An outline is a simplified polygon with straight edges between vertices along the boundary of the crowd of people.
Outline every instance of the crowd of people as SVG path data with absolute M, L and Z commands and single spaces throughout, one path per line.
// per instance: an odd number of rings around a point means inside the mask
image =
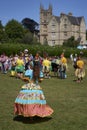
M 26 117 L 31 117 L 36 116 L 45 117 L 50 115 L 53 113 L 53 109 L 48 105 L 47 105 L 45 97 L 41 87 L 39 84 L 43 79 L 44 78 L 51 78 L 51 72 L 53 72 L 55 77 L 56 76 L 59 77 L 61 79 L 66 79 L 67 77 L 67 69 L 68 67 L 67 62 L 68 62 L 63 52 L 58 58 L 57 56 L 51 57 L 45 52 L 43 53 L 43 57 L 40 56 L 39 52 L 37 52 L 35 56 L 29 53 L 27 49 L 25 49 L 24 52 L 20 52 L 20 53 L 18 56 L 17 53 L 14 57 L 13 55 L 9 57 L 4 54 L 6 53 L 3 53 L 0 57 L 0 68 L 1 72 L 5 74 L 9 72 L 7 71 L 10 71 L 10 75 L 17 78 L 17 79 L 21 79 L 25 81 L 27 81 L 27 83 L 22 86 L 20 91 L 18 95 L 15 100 L 14 107 L 14 114 L 17 115 L 22 115 Z M 83 56 L 79 55 L 80 56 L 75 55 L 74 58 L 72 54 L 70 57 L 73 64 L 72 64 L 75 71 L 76 82 L 81 82 L 83 79 L 85 75 L 84 62 L 81 57 Z
M 49 57 L 47 53 L 44 53 L 42 58 L 38 52 L 34 57 L 32 54 L 28 54 L 28 50 L 26 49 L 25 48 L 24 52 L 20 52 L 19 56 L 17 53 L 15 56 L 11 55 L 10 57 L 6 56 L 4 52 L 0 57 L 0 68 L 1 72 L 5 74 L 9 71 L 10 71 L 12 77 L 13 76 L 17 78 L 21 78 L 22 79 L 23 77 L 27 77 L 32 78 L 33 74 L 34 74 L 33 71 L 35 69 L 34 64 L 37 63 L 34 61 L 38 61 L 39 67 L 39 71 L 37 68 L 36 70 L 39 72 L 40 71 L 39 77 L 42 78 L 42 77 L 45 78 L 51 78 L 51 72 L 54 72 L 54 75 L 58 74 L 57 75 L 57 76 L 64 79 L 65 78 L 66 78 L 67 63 L 67 59 L 65 57 L 63 53 L 60 57 L 55 56 L 53 57 Z
M 37 75 L 39 75 L 38 79 L 41 80 L 43 80 L 43 78 L 51 78 L 52 75 L 51 75 L 53 71 L 54 76 L 56 76 L 60 78 L 60 79 L 64 79 L 67 78 L 67 70 L 68 66 L 67 59 L 63 53 L 59 56 L 52 56 L 54 57 L 48 56 L 48 55 L 45 51 L 42 58 L 39 53 L 38 51 L 34 57 L 32 54 L 29 54 L 28 49 L 25 49 L 24 52 L 20 52 L 19 55 L 17 54 L 13 56 L 12 54 L 10 57 L 9 57 L 4 54 L 6 53 L 1 54 L 0 57 L 0 71 L 5 74 L 9 71 L 10 71 L 10 75 L 17 78 L 21 79 L 25 79 L 25 80 L 29 78 L 30 79 L 35 78 L 36 73 L 40 73 Z M 74 54 L 76 55 L 71 54 L 70 56 L 71 62 L 72 60 L 72 65 L 75 71 L 75 77 L 79 77 L 80 74 L 81 76 L 80 81 L 82 81 L 82 80 L 85 75 L 84 62 L 82 58 L 82 52 L 80 55 Z M 35 61 L 39 61 L 37 62 L 38 66 L 40 66 L 36 68 L 35 67 L 36 62 Z M 34 73 L 35 68 L 37 71 L 37 72 Z M 38 82 L 37 79 L 36 82 Z

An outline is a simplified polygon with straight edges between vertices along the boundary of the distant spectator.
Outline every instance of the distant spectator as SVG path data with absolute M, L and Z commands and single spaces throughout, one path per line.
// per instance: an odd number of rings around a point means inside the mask
M 75 72 L 75 76 L 77 77 L 77 82 L 81 82 L 83 79 L 85 75 L 85 73 L 84 62 L 81 58 L 81 56 L 79 56 L 77 62 L 77 68 Z
M 1 69 L 2 73 L 5 73 L 3 74 L 7 73 L 5 64 L 7 59 L 7 55 L 6 57 L 5 53 L 3 53 L 0 58 L 1 65 Z

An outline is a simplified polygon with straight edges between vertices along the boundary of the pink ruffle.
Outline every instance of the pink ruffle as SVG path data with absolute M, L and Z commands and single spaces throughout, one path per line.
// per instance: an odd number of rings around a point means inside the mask
M 28 104 L 30 105 L 27 104 L 23 105 L 25 104 L 21 104 L 15 103 L 14 106 L 14 114 L 17 115 L 22 115 L 26 117 L 31 117 L 35 116 L 44 117 L 50 116 L 53 112 L 53 109 L 49 106 L 46 104 L 43 105 L 39 104 Z

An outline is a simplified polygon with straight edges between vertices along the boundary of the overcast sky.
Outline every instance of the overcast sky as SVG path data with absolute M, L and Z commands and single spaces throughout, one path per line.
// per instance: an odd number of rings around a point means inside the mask
M 39 23 L 40 19 L 40 4 L 42 4 L 46 10 L 47 9 L 48 9 L 49 4 L 51 4 L 53 8 L 53 15 L 60 16 L 61 11 L 62 12 L 66 14 L 69 14 L 67 13 L 72 12 L 73 16 L 84 16 L 86 24 L 87 26 L 87 0 L 0 0 L 0 20 L 1 20 L 3 25 L 7 25 L 6 24 L 9 20 L 14 19 L 20 22 L 23 20 L 21 19 L 27 18 L 25 17 L 30 18 L 34 20 Z

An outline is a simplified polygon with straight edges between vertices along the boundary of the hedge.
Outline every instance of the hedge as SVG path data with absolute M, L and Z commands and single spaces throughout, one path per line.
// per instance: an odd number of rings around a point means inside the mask
M 5 54 L 9 56 L 13 54 L 13 55 L 16 54 L 20 54 L 18 53 L 25 51 L 23 50 L 27 48 L 29 50 L 29 54 L 33 54 L 34 55 L 39 51 L 41 56 L 43 56 L 43 53 L 46 52 L 47 52 L 49 56 L 60 56 L 62 52 L 64 52 L 66 57 L 70 57 L 71 52 L 73 54 L 79 54 L 81 50 L 80 50 L 76 48 L 72 48 L 66 47 L 66 48 L 62 46 L 56 46 L 52 47 L 45 45 L 32 45 L 18 44 L 12 44 L 7 43 L 5 44 L 0 44 L 0 56 L 4 51 Z M 85 57 L 87 57 L 87 50 L 82 50 Z

